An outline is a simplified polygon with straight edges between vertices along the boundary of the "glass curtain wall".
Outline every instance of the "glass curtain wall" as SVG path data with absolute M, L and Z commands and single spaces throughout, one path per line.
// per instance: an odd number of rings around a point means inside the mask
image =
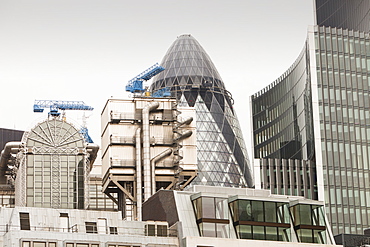
M 363 230 L 370 227 L 370 183 L 369 172 L 370 150 L 370 106 L 369 102 L 370 74 L 370 39 L 368 33 L 325 27 L 315 27 L 315 50 L 317 67 L 318 103 L 320 123 L 322 158 L 324 177 L 324 186 L 326 207 L 333 230 L 334 235 L 340 233 L 363 234 Z
M 233 100 L 230 93 L 225 88 L 225 86 L 216 68 L 208 55 L 195 38 L 190 35 L 181 35 L 177 39 L 171 46 L 164 57 L 161 63 L 165 70 L 153 79 L 153 83 L 150 88 L 152 92 L 165 88 L 170 89 L 173 97 L 176 97 L 180 106 L 188 106 L 195 107 L 196 111 L 198 175 L 191 184 L 203 184 L 215 186 L 240 187 L 253 187 L 253 180 L 250 169 L 250 165 L 240 126 L 233 105 Z
M 272 193 L 277 194 L 304 196 L 311 199 L 317 199 L 316 169 L 315 158 L 312 107 L 311 80 L 309 66 L 310 61 L 306 44 L 298 59 L 282 76 L 266 88 L 251 96 L 252 106 L 253 135 L 254 151 L 254 158 L 261 159 L 260 166 L 261 173 L 260 184 L 261 188 L 266 189 L 270 189 Z

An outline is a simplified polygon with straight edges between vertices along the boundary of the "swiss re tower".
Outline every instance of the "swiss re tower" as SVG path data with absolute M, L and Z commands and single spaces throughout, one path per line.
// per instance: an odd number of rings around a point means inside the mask
M 218 186 L 253 187 L 253 182 L 249 162 L 242 134 L 236 114 L 233 108 L 233 100 L 230 93 L 225 89 L 225 85 L 210 58 L 202 47 L 195 38 L 190 35 L 181 35 L 176 39 L 167 52 L 162 60 L 161 64 L 166 70 L 154 78 L 151 88 L 153 92 L 166 87 L 171 90 L 172 96 L 177 97 L 178 105 L 196 107 L 198 177 L 191 184 L 204 184 Z

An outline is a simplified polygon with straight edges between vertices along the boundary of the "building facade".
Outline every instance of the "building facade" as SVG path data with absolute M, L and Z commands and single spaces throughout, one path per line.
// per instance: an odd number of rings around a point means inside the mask
M 196 154 L 196 126 L 195 111 L 193 107 L 178 107 L 175 98 L 136 97 L 132 99 L 108 99 L 102 113 L 102 187 L 102 191 L 112 199 L 117 194 L 117 200 L 113 199 L 117 204 L 119 209 L 127 220 L 141 220 L 141 204 L 160 189 L 181 190 L 189 184 L 197 175 Z
M 363 230 L 370 227 L 370 189 L 369 185 L 370 131 L 368 120 L 370 116 L 369 91 L 370 85 L 370 41 L 368 33 L 353 28 L 368 31 L 369 22 L 363 21 L 369 18 L 370 7 L 367 1 L 315 1 L 317 24 L 330 26 L 315 26 L 310 28 L 305 46 L 300 56 L 288 71 L 266 88 L 252 96 L 252 105 L 254 156 L 258 160 L 255 164 L 258 180 L 255 188 L 264 188 L 280 194 L 302 195 L 306 197 L 325 201 L 326 212 L 333 228 L 333 233 L 362 234 Z M 351 18 L 359 13 L 363 13 L 361 18 Z M 327 11 L 339 10 L 331 15 Z M 325 20 L 324 15 L 330 16 Z
M 197 144 L 198 176 L 191 184 L 204 184 L 218 186 L 244 186 L 253 187 L 253 181 L 249 162 L 243 138 L 239 124 L 233 105 L 233 100 L 230 93 L 226 89 L 224 83 L 209 56 L 195 38 L 190 35 L 181 35 L 177 39 L 171 46 L 165 55 L 160 65 L 165 68 L 165 71 L 153 78 L 153 83 L 150 90 L 154 92 L 164 88 L 168 88 L 176 98 L 180 106 L 188 106 L 195 107 L 196 111 L 197 125 Z
M 264 240 L 261 242 L 275 241 L 275 245 L 281 242 L 287 243 L 299 243 L 333 244 L 334 240 L 324 212 L 324 204 L 318 201 L 306 199 L 302 197 L 273 195 L 267 190 L 258 190 L 246 188 L 233 188 L 195 185 L 188 191 L 169 191 L 161 190 L 143 204 L 143 220 L 167 221 L 170 227 L 178 221 L 182 222 L 182 237 L 197 237 L 246 240 Z

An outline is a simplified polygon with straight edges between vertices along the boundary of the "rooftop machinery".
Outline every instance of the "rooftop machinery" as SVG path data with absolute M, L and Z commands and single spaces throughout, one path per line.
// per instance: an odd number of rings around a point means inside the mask
M 34 112 L 43 112 L 45 108 L 50 108 L 49 116 L 56 117 L 60 116 L 60 114 L 59 110 L 62 110 L 63 112 L 62 116 L 64 117 L 64 111 L 67 110 L 83 110 L 92 111 L 94 108 L 85 104 L 83 101 L 72 101 L 50 100 L 35 100 L 34 105 Z M 88 133 L 88 130 L 86 126 L 85 119 L 87 117 L 84 117 L 84 123 L 80 130 L 80 132 L 88 143 L 93 143 L 92 139 L 91 138 Z

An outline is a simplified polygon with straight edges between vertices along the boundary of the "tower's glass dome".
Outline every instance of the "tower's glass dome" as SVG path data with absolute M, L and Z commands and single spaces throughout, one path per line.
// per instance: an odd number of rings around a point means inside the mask
M 237 117 L 233 109 L 233 103 L 230 93 L 226 90 L 223 82 L 219 74 L 210 58 L 198 42 L 190 35 L 180 35 L 171 46 L 162 60 L 161 64 L 166 70 L 154 78 L 151 88 L 153 92 L 166 87 L 170 88 L 173 96 L 177 98 L 180 106 L 191 106 L 196 108 L 197 126 L 198 177 L 191 184 L 204 184 L 218 186 L 243 186 L 253 187 L 253 181 L 250 170 L 250 165 L 241 131 Z

